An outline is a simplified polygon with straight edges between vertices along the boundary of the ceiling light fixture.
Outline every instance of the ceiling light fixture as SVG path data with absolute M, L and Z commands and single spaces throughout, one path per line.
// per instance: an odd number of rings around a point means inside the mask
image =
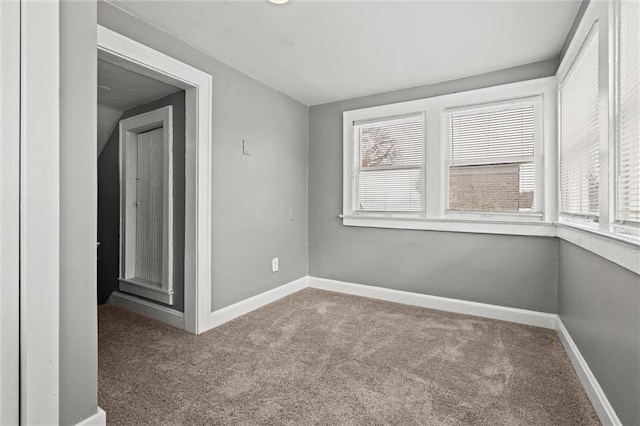
M 285 4 L 289 2 L 289 0 L 268 0 L 269 2 L 277 5 L 281 5 Z

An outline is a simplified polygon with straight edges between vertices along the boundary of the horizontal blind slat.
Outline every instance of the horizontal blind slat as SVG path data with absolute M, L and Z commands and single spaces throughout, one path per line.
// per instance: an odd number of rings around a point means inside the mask
M 421 169 L 391 170 L 383 170 L 361 171 L 359 178 L 359 188 L 358 211 L 400 212 L 417 212 L 421 210 L 422 203 L 421 176 Z

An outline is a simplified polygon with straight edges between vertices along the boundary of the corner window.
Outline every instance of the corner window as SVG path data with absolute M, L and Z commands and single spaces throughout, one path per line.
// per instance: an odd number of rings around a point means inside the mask
M 541 149 L 541 97 L 532 98 L 452 110 L 447 113 L 447 135 L 449 155 L 447 167 L 448 175 L 448 212 L 517 213 L 540 213 L 539 184 L 536 156 Z
M 355 182 L 356 201 L 354 210 L 358 212 L 403 212 L 407 213 L 423 211 L 423 184 L 424 150 L 424 116 L 420 115 L 380 120 L 354 124 L 354 136 L 357 160 Z
M 601 251 L 605 252 L 618 250 L 614 246 L 628 244 L 636 250 L 640 239 L 640 40 L 640 6 L 636 0 L 617 0 L 613 2 L 592 2 L 588 5 L 558 70 L 559 148 L 560 161 L 559 178 L 560 199 L 559 218 L 563 235 L 573 232 L 588 232 L 601 238 L 615 240 L 614 245 Z M 593 246 L 600 250 L 603 246 L 599 242 Z M 637 251 L 629 259 L 637 259 Z
M 555 209 L 555 176 L 545 177 L 545 170 L 553 170 L 556 162 L 556 142 L 555 133 L 557 86 L 555 77 L 550 77 L 405 102 L 343 112 L 343 225 L 388 228 L 553 236 L 551 211 Z M 544 152 L 550 153 L 545 159 Z
M 559 86 L 560 102 L 560 210 L 561 214 L 581 217 L 597 221 L 599 214 L 599 197 L 600 177 L 599 154 L 599 92 L 598 69 L 598 27 L 594 26 L 577 55 L 571 67 Z

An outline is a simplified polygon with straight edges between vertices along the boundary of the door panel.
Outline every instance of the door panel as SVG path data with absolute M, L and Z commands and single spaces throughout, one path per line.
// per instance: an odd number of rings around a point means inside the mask
M 124 292 L 154 300 L 169 305 L 173 304 L 173 154 L 173 143 L 172 106 L 167 106 L 159 109 L 121 120 L 120 125 L 120 149 L 121 215 L 120 219 L 121 255 L 119 289 Z
M 163 127 L 138 134 L 137 146 L 138 150 L 137 161 L 137 201 L 136 224 L 136 277 L 147 281 L 161 285 L 162 281 L 163 227 Z

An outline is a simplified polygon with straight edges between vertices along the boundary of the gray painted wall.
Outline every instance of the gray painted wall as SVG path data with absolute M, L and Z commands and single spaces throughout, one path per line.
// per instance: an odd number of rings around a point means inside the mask
M 592 253 L 565 241 L 560 241 L 559 246 L 560 265 L 559 269 L 558 312 L 563 322 L 598 381 L 623 424 L 628 425 L 640 425 L 640 276 Z
M 107 3 L 98 2 L 98 23 L 211 74 L 213 78 L 212 139 L 212 232 L 213 242 L 212 265 L 212 305 L 215 310 L 273 288 L 306 275 L 308 270 L 307 229 L 307 197 L 308 113 L 307 107 L 224 64 Z M 251 156 L 242 155 L 242 139 L 252 141 L 253 151 Z M 271 259 L 277 256 L 280 260 L 280 272 L 271 273 Z
M 98 160 L 98 225 L 97 238 L 101 243 L 98 262 L 98 303 L 105 303 L 113 291 L 118 290 L 119 264 L 119 230 L 120 208 L 119 173 L 119 126 L 115 127 Z M 184 273 L 185 181 L 185 92 L 181 91 L 144 105 L 133 108 L 123 113 L 120 120 L 170 105 L 173 107 L 173 137 L 174 167 L 173 172 L 174 180 L 174 222 L 173 226 L 174 256 L 174 303 L 171 308 L 184 312 Z
M 60 281 L 59 388 L 60 405 L 59 424 L 75 424 L 97 413 L 97 323 L 96 300 L 96 225 L 97 205 L 96 159 L 97 105 L 96 87 L 97 81 L 96 48 L 96 5 L 92 2 L 62 1 L 60 5 L 60 229 Z
M 309 275 L 422 293 L 552 313 L 556 313 L 557 255 L 557 241 L 551 238 L 438 232 L 345 227 L 338 217 L 342 210 L 342 111 L 440 95 L 553 75 L 557 67 L 557 60 L 551 60 L 459 80 L 311 107 L 309 113 Z

